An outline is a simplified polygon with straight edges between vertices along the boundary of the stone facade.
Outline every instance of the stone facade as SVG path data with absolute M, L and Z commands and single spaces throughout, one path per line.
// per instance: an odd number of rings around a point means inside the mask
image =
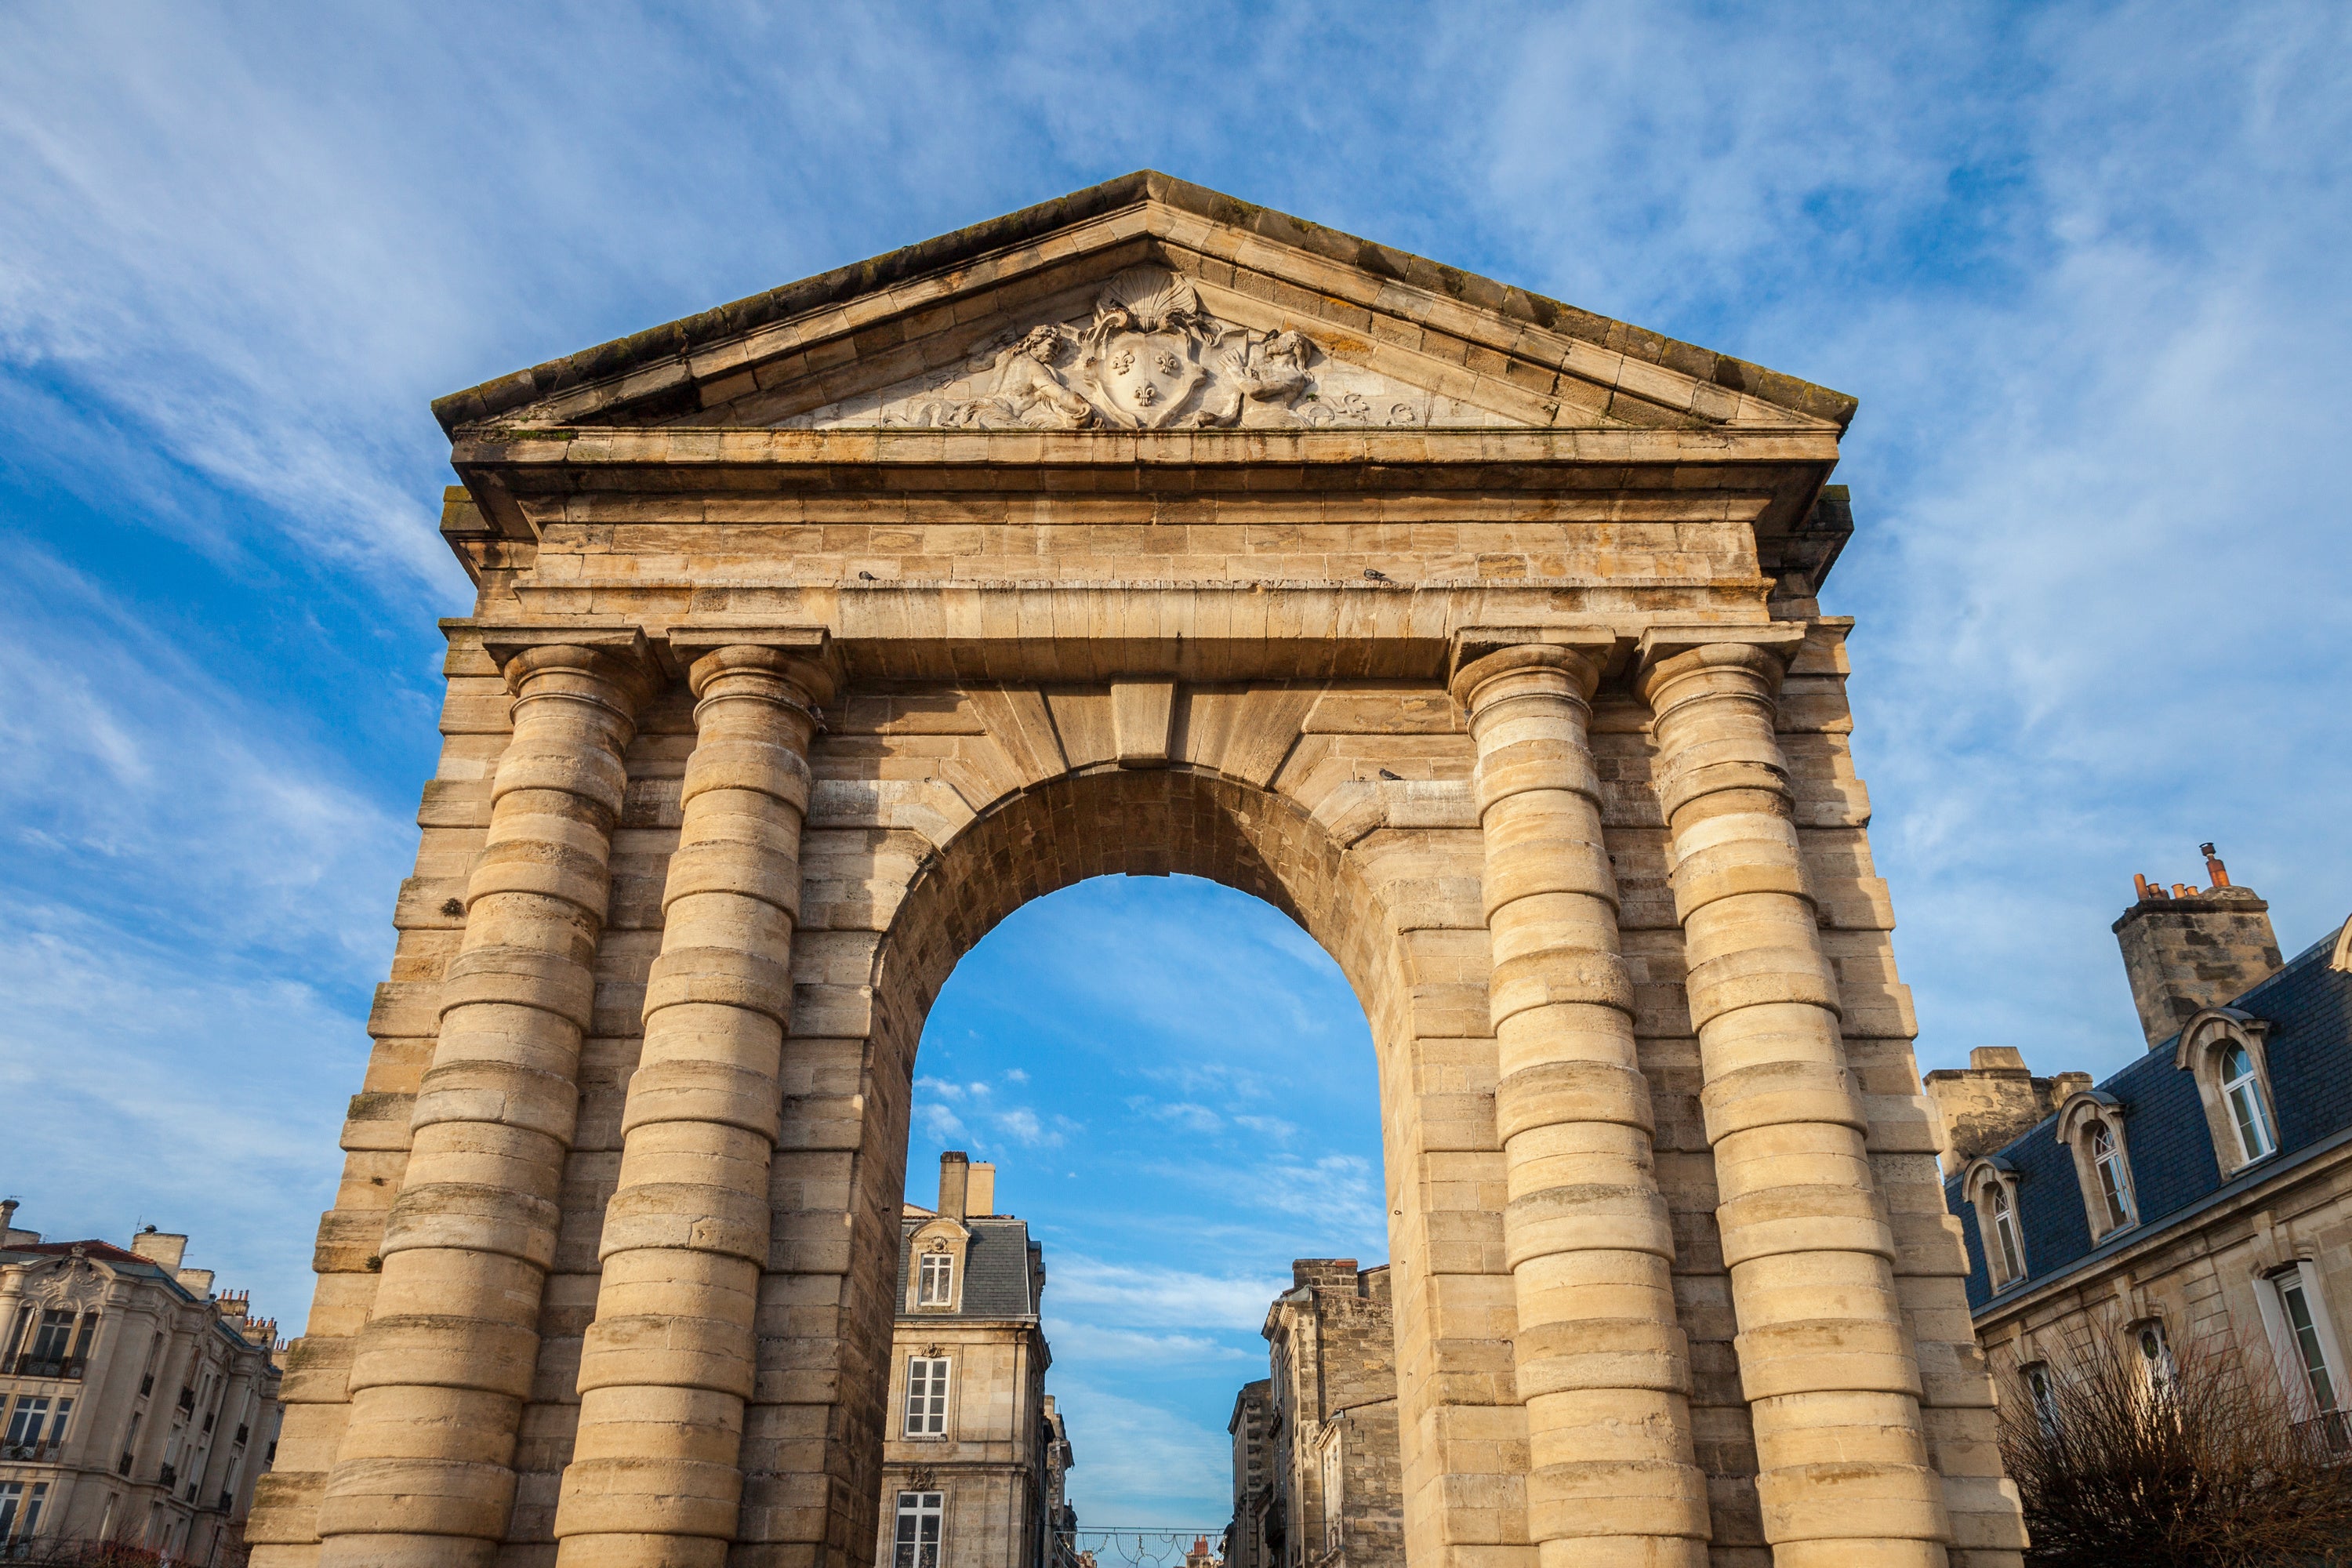
M 1358 1270 L 1353 1259 L 1298 1259 L 1293 1263 L 1294 1288 L 1271 1304 L 1263 1331 L 1268 1342 L 1271 1377 L 1244 1386 L 1234 1411 L 1234 1515 L 1226 1535 L 1226 1568 L 1402 1568 L 1404 1562 L 1394 1329 L 1387 1267 Z
M 1227 1568 L 1271 1568 L 1273 1559 L 1265 1545 L 1266 1522 L 1275 1515 L 1270 1502 L 1275 1474 L 1269 1440 L 1272 1396 L 1271 1379 L 1261 1379 L 1244 1384 L 1237 1394 L 1230 1418 L 1232 1513 L 1218 1554 Z
M 2352 941 L 2342 927 L 2239 993 L 2212 996 L 2145 1057 L 2095 1086 L 2086 1073 L 2035 1126 L 1971 1159 L 1948 1184 L 1948 1203 L 1967 1227 L 1974 1320 L 1993 1363 L 2010 1378 L 2079 1360 L 2093 1339 L 2105 1339 L 2126 1356 L 2163 1364 L 2192 1346 L 2204 1355 L 2247 1356 L 2260 1376 L 2275 1375 L 2302 1418 L 2321 1423 L 2337 1445 L 2352 1444 L 2352 1367 L 2337 1324 L 2352 1325 Z M 2135 952 L 2132 921 L 2154 901 L 2144 896 L 2116 926 L 2128 965 Z M 2171 900 L 2223 906 L 2231 921 L 2243 906 L 2182 889 Z
M 1382 1099 L 1406 1554 L 1419 1568 L 2011 1563 L 2021 1542 L 1923 1096 L 1847 735 L 1845 634 L 1813 596 L 1853 522 L 1832 475 L 1852 398 L 1152 174 L 1141 174 L 475 388 L 437 404 L 457 475 L 443 531 L 479 589 L 474 615 L 450 622 L 444 751 L 345 1133 L 346 1183 L 319 1234 L 320 1290 L 288 1379 L 288 1439 L 254 1529 L 264 1564 L 847 1565 L 872 1552 L 888 1415 L 910 1073 L 925 1011 L 960 955 L 1022 902 L 1091 875 L 1195 873 L 1266 898 L 1333 952 L 1369 1013 Z
M 58 1244 L 9 1226 L 16 1203 L 0 1203 L 0 1542 L 118 1540 L 200 1563 L 235 1561 L 257 1483 L 276 1453 L 280 1415 L 276 1322 L 251 1318 L 247 1296 L 213 1290 L 213 1271 L 182 1266 L 187 1237 L 146 1230 L 126 1249 L 97 1239 Z
M 1063 1493 L 1074 1450 L 1044 1381 L 1052 1358 L 1039 1321 L 1046 1269 L 1024 1220 L 993 1213 L 994 1169 L 952 1151 L 942 1157 L 938 1208 L 904 1205 L 890 1373 L 890 1420 L 884 1444 L 876 1568 L 1052 1568 L 1068 1552 L 1073 1520 Z

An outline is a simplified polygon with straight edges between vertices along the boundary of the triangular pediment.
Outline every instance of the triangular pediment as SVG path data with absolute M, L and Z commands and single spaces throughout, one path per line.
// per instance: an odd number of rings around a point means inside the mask
M 1356 428 L 1843 427 L 1855 405 L 1843 394 L 1146 172 L 526 371 L 436 402 L 445 429 L 480 425 L 1148 431 Z

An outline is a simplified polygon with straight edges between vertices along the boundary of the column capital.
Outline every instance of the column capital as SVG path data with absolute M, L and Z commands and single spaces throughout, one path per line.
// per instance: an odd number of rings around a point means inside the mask
M 1523 668 L 1547 667 L 1561 669 L 1576 681 L 1580 693 L 1588 698 L 1616 658 L 1621 639 L 1610 628 L 1591 626 L 1478 626 L 1460 628 L 1451 640 L 1448 668 L 1450 695 L 1466 710 L 1472 706 L 1473 694 L 1495 676 Z
M 1636 689 L 1654 705 L 1660 690 L 1678 677 L 1706 667 L 1748 668 L 1775 688 L 1807 636 L 1806 626 L 1790 621 L 1757 625 L 1711 625 L 1653 626 L 1643 631 L 1633 650 L 1633 678 Z
M 650 645 L 643 630 L 632 623 L 472 623 L 486 655 L 498 666 L 510 690 L 519 694 L 522 679 L 544 668 L 568 668 L 602 677 L 621 688 L 632 704 L 641 703 L 657 685 L 659 677 Z M 467 621 L 444 622 L 445 631 L 467 627 Z
M 731 668 L 764 669 L 786 678 L 802 689 L 813 708 L 832 701 L 844 683 L 839 649 L 826 627 L 780 624 L 771 621 L 710 619 L 676 624 L 667 628 L 664 637 L 672 661 L 683 668 L 698 697 L 711 679 Z

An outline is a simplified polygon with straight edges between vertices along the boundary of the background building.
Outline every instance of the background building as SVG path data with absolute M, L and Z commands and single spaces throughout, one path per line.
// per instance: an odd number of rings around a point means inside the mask
M 1271 1303 L 1263 1331 L 1269 1343 L 1270 1378 L 1244 1387 L 1233 1415 L 1234 1517 L 1227 1533 L 1227 1568 L 1301 1568 L 1307 1564 L 1371 1568 L 1402 1568 L 1404 1558 L 1393 1321 L 1387 1266 L 1359 1270 L 1353 1258 L 1294 1260 L 1294 1288 Z
M 1038 1317 L 1046 1270 L 1024 1220 L 993 1213 L 995 1168 L 950 1151 L 941 1156 L 938 1209 L 903 1205 L 877 1561 L 882 1568 L 1050 1568 L 1072 1559 L 1075 1516 L 1065 1500 L 1065 1476 L 1074 1458 L 1065 1426 L 1043 1387 L 1051 1355 Z
M 2250 1354 L 2276 1372 L 2302 1416 L 2341 1444 L 2348 1367 L 2336 1314 L 2352 1308 L 2352 929 L 2340 929 L 2283 965 L 2262 900 L 2234 886 L 2208 845 L 2210 886 L 2165 889 L 2138 879 L 2138 900 L 2115 924 L 2149 1053 L 2095 1085 L 2088 1073 L 2033 1079 L 2016 1051 L 1976 1052 L 1969 1070 L 1929 1074 L 1927 1084 L 1952 1131 L 1946 1203 L 1966 1234 L 1972 1316 L 1997 1372 L 2019 1375 L 2029 1391 L 2098 1336 L 2165 1373 L 2182 1345 Z
M 256 1479 L 274 1458 L 279 1414 L 276 1321 L 253 1319 L 243 1293 L 213 1293 L 213 1271 L 182 1266 L 187 1237 L 145 1230 L 125 1249 L 100 1240 L 53 1243 L 8 1225 L 17 1205 L 0 1202 L 0 1541 L 17 1544 L 33 1538 L 120 1539 L 199 1563 L 226 1562 L 239 1544 Z

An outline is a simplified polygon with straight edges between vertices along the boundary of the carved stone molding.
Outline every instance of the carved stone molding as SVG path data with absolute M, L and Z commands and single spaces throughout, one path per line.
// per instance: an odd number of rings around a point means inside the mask
M 43 1310 L 88 1310 L 101 1305 L 110 1278 L 98 1266 L 80 1257 L 61 1263 L 27 1281 L 23 1291 L 24 1297 Z
M 1121 270 L 1098 290 L 1088 319 L 1046 320 L 999 332 L 965 363 L 787 420 L 788 426 L 819 428 L 873 426 L 995 430 L 1391 427 L 1505 425 L 1503 416 L 1334 358 L 1316 341 L 1298 330 L 1260 331 L 1224 321 L 1207 309 L 1192 281 L 1170 268 L 1146 266 Z

